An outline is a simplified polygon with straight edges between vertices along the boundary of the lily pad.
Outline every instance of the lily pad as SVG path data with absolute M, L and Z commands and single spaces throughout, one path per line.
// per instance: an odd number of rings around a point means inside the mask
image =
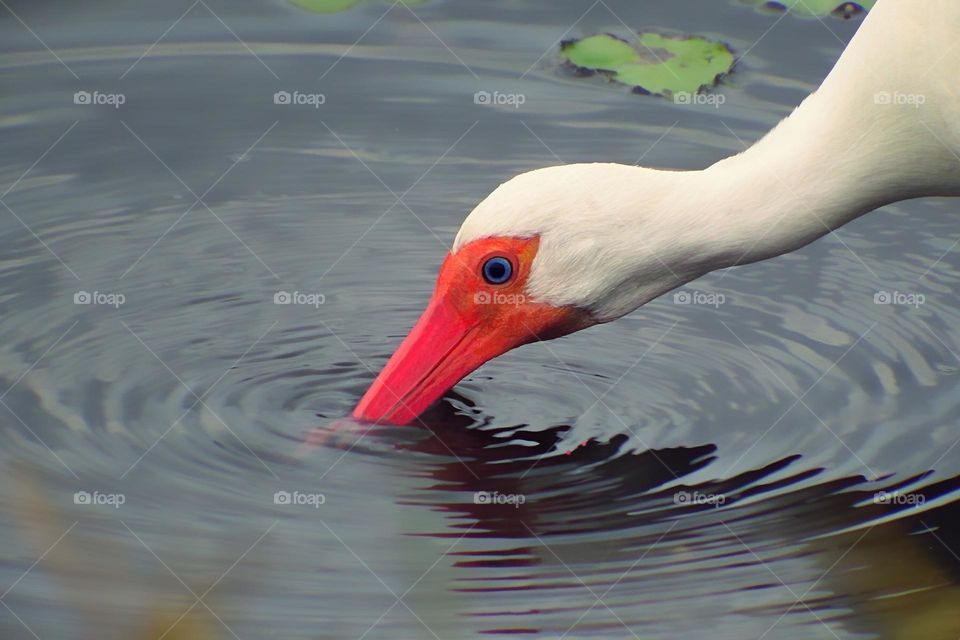
M 788 10 L 793 14 L 806 17 L 834 16 L 847 19 L 868 11 L 875 5 L 876 0 L 860 0 L 856 2 L 837 0 L 740 0 L 741 3 L 753 6 L 761 10 L 776 12 L 784 12 Z
M 289 0 L 295 5 L 303 9 L 316 13 L 335 13 L 347 10 L 358 4 L 362 0 Z
M 290 0 L 291 3 L 298 7 L 314 13 L 329 14 L 341 12 L 350 9 L 359 4 L 363 0 Z M 401 0 L 402 3 L 408 5 L 417 5 L 426 0 Z
M 600 34 L 561 43 L 561 52 L 567 64 L 581 75 L 600 73 L 618 82 L 632 86 L 636 92 L 660 95 L 671 95 L 678 92 L 695 93 L 705 87 L 714 86 L 725 74 L 729 73 L 734 63 L 734 54 L 726 44 L 697 36 L 675 37 L 652 32 L 643 32 L 633 44 L 610 34 Z

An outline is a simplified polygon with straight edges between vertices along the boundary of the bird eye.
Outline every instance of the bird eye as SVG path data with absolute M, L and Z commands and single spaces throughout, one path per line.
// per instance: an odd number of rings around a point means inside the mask
M 489 259 L 483 264 L 482 272 L 484 279 L 491 284 L 503 284 L 511 279 L 513 267 L 510 261 L 503 257 L 497 256 Z

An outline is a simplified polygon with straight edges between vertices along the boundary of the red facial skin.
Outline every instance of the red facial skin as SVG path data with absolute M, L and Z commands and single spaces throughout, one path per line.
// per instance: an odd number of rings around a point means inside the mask
M 559 307 L 527 300 L 525 287 L 539 244 L 539 238 L 508 238 L 498 237 L 477 240 L 448 255 L 441 267 L 434 293 L 425 311 L 355 408 L 352 417 L 365 421 L 402 425 L 410 422 L 464 377 L 492 358 L 523 344 L 558 337 L 595 324 L 586 312 L 572 307 Z M 505 284 L 488 284 L 482 276 L 483 264 L 494 255 L 506 258 L 513 264 L 513 275 Z

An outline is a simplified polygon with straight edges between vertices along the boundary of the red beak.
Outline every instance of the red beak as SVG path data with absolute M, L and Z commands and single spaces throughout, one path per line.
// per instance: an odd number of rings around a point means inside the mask
M 466 375 L 488 360 L 511 348 L 501 342 L 488 340 L 482 348 L 474 339 L 478 325 L 475 318 L 465 318 L 446 300 L 435 294 L 419 320 L 391 358 L 354 410 L 354 417 L 364 420 L 405 424 L 413 420 L 434 401 Z
M 540 339 L 548 339 L 574 331 L 593 323 L 579 310 L 526 301 L 522 293 L 538 243 L 538 239 L 493 238 L 476 241 L 449 255 L 442 266 L 435 291 L 425 311 L 354 409 L 353 417 L 371 422 L 407 424 L 464 377 L 492 358 L 523 344 Z M 480 266 L 491 255 L 508 256 L 516 265 L 516 277 L 507 285 L 488 285 L 480 276 Z

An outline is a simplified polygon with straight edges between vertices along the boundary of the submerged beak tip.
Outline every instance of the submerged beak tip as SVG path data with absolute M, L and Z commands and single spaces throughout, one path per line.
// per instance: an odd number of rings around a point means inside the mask
M 420 318 L 381 371 L 354 410 L 353 417 L 364 421 L 400 425 L 409 424 L 444 393 L 476 366 L 465 369 L 465 353 L 470 351 L 469 338 L 476 324 L 464 318 L 462 314 L 442 296 L 435 294 Z
M 433 295 L 419 319 L 377 376 L 354 410 L 353 418 L 376 423 L 409 424 L 463 378 L 488 361 L 522 344 L 557 337 L 588 326 L 583 313 L 572 308 L 531 300 L 526 294 L 526 283 L 539 241 L 538 237 L 528 238 L 494 238 L 480 239 L 448 256 L 441 269 Z M 500 272 L 515 275 L 511 281 L 499 281 L 496 274 L 489 276 L 484 270 L 491 259 L 505 261 L 502 255 L 513 256 L 510 269 Z

